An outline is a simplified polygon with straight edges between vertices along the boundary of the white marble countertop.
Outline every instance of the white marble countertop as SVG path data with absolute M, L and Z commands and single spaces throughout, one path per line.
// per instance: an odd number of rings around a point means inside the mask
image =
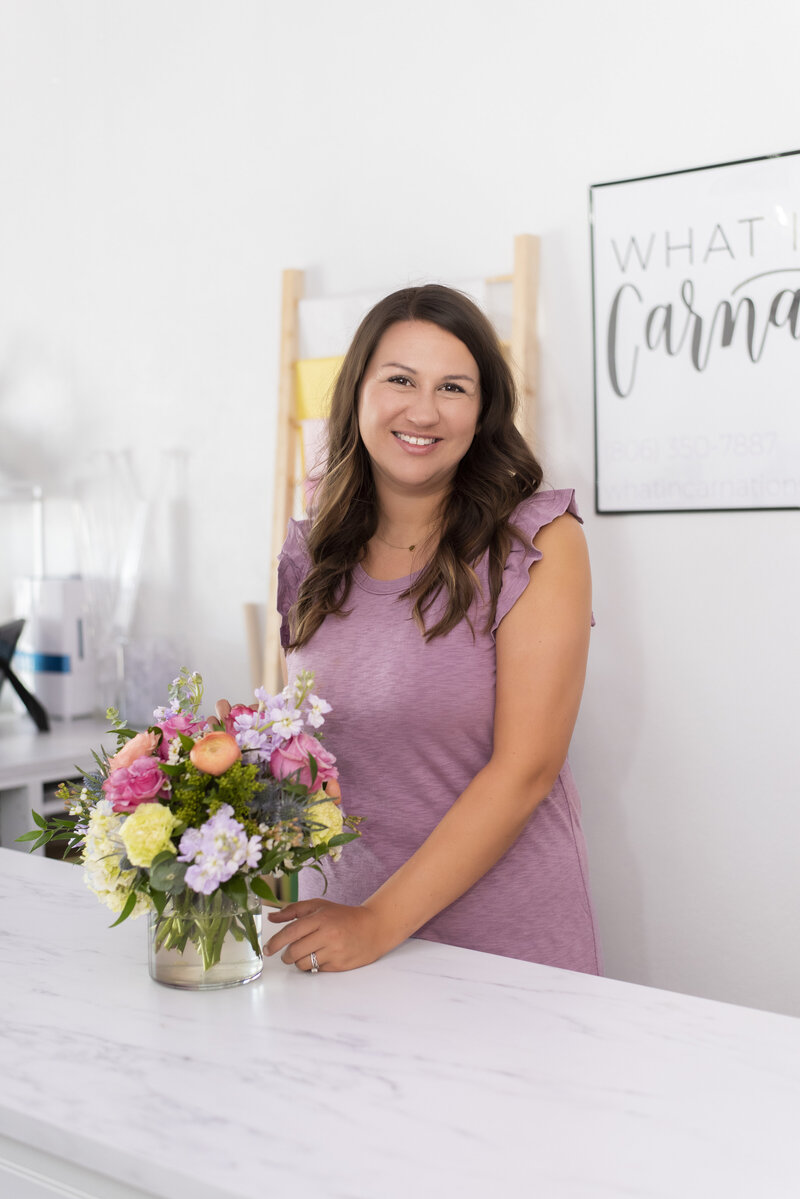
M 646 1199 L 795 1199 L 800 1191 L 800 1020 L 413 940 L 370 967 L 352 973 L 305 975 L 270 959 L 259 982 L 208 994 L 179 992 L 152 983 L 147 972 L 144 921 L 107 929 L 112 917 L 85 888 L 77 867 L 0 849 L 0 1070 L 0 1134 L 167 1199 L 262 1199 L 266 1196 L 384 1199 L 409 1196 L 533 1195 L 545 1199 L 622 1196 Z

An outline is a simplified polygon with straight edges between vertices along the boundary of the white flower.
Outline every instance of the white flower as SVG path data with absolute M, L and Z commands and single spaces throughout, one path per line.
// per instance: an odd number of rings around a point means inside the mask
M 181 747 L 181 743 L 179 737 L 176 736 L 169 744 L 169 752 L 167 760 L 167 764 L 173 765 L 180 763 Z
M 315 728 L 319 728 L 324 722 L 324 715 L 331 711 L 331 705 L 324 700 L 310 693 L 308 700 L 310 711 L 307 717 L 307 723 Z
M 178 709 L 174 705 L 157 707 L 153 712 L 154 722 L 159 723 L 165 721 L 170 717 L 177 714 Z
M 303 719 L 299 709 L 289 709 L 283 710 L 275 707 L 270 713 L 270 719 L 273 724 L 273 734 L 282 739 L 287 740 L 302 731 Z
M 120 864 L 125 851 L 120 835 L 120 831 L 126 817 L 114 812 L 110 802 L 104 799 L 98 802 L 90 815 L 83 850 L 84 882 L 112 912 L 119 913 L 125 905 L 137 874 L 135 869 L 122 870 Z M 145 894 L 138 894 L 132 916 L 137 917 L 152 907 L 150 899 Z
M 68 809 L 70 815 L 77 816 L 81 814 L 83 809 L 83 805 L 87 804 L 89 800 L 88 790 L 84 787 L 81 791 L 78 798 Z

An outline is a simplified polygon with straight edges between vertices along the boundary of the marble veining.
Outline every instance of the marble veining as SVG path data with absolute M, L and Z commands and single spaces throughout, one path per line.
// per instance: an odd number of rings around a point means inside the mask
M 352 973 L 310 977 L 268 959 L 261 979 L 245 987 L 203 994 L 175 992 L 152 983 L 147 973 L 145 921 L 107 928 L 113 918 L 87 891 L 77 868 L 0 849 L 0 991 L 2 995 L 0 1133 L 169 1199 L 257 1199 L 285 1186 L 293 1198 L 392 1199 L 399 1196 L 533 1194 L 548 1199 L 631 1196 L 637 1199 L 795 1198 L 800 1190 L 795 1146 L 800 1106 L 800 1020 L 413 940 L 372 966 Z

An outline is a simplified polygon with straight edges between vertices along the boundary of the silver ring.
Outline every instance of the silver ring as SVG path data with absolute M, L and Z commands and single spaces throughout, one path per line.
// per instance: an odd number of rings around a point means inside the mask
M 314 974 L 319 972 L 319 964 L 317 958 L 316 953 L 312 951 L 310 955 L 311 963 L 311 973 Z

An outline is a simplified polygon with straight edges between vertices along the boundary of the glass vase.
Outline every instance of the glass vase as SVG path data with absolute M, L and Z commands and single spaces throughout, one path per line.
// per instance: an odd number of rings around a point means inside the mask
M 154 980 L 167 986 L 196 990 L 215 989 L 247 983 L 257 978 L 262 971 L 261 926 L 261 902 L 249 893 L 244 904 L 236 902 L 219 889 L 208 896 L 188 890 L 170 897 L 161 915 L 152 910 L 149 917 L 149 971 Z

